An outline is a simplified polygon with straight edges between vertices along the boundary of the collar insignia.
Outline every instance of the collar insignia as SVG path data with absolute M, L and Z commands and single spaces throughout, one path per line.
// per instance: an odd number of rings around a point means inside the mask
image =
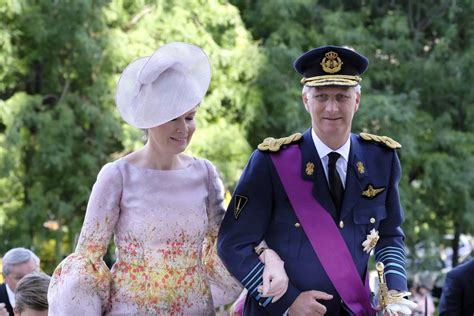
M 237 220 L 241 212 L 247 203 L 248 202 L 248 198 L 244 196 L 240 195 L 235 195 L 234 204 L 234 216 L 236 220 Z
M 320 64 L 321 65 L 324 72 L 332 74 L 340 71 L 343 63 L 336 52 L 330 51 L 325 54 L 325 56 Z
M 362 161 L 358 161 L 356 164 L 357 169 L 359 173 L 360 175 L 361 173 L 361 175 L 365 173 L 365 169 L 364 165 Z
M 314 163 L 310 162 L 309 161 L 306 165 L 306 170 L 305 168 L 306 175 L 310 176 L 313 175 L 314 171 L 314 167 L 315 167 Z
M 374 188 L 372 184 L 369 184 L 366 189 L 362 192 L 362 196 L 364 196 L 370 199 L 371 199 L 377 196 L 377 195 L 385 190 L 385 187 L 378 188 Z
M 370 253 L 375 247 L 379 239 L 379 235 L 378 231 L 373 228 L 370 232 L 370 234 L 369 235 L 365 235 L 367 236 L 366 240 L 362 243 L 363 249 L 365 252 Z

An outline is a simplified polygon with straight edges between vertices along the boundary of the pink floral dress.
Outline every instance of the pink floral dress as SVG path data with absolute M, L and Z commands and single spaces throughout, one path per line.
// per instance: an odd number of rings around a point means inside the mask
M 192 164 L 181 170 L 159 170 L 140 168 L 120 159 L 103 167 L 92 190 L 82 230 L 75 252 L 62 261 L 53 274 L 48 294 L 50 315 L 213 315 L 215 306 L 232 302 L 240 294 L 241 286 L 227 271 L 216 255 L 214 242 L 224 213 L 222 184 L 214 167 L 209 161 L 195 158 Z M 117 259 L 110 272 L 102 259 L 113 233 Z

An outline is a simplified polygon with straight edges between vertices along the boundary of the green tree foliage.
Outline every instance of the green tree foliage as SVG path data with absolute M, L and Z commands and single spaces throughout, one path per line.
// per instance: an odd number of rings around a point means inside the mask
M 8 56 L 11 62 L 1 69 L 2 84 L 0 108 L 0 120 L 4 129 L 2 133 L 1 171 L 2 189 L 6 194 L 0 208 L 3 220 L 0 232 L 1 250 L 16 246 L 25 246 L 33 249 L 42 257 L 46 269 L 50 270 L 64 254 L 70 251 L 82 221 L 90 188 L 101 165 L 109 159 L 109 153 L 122 149 L 120 126 L 111 111 L 110 101 L 104 102 L 109 96 L 110 66 L 112 62 L 102 53 L 107 44 L 107 38 L 104 33 L 105 25 L 101 10 L 106 1 L 56 2 L 43 1 L 36 3 L 9 1 L 10 6 L 4 7 L 1 19 L 3 39 L 8 40 L 14 54 Z M 55 221 L 50 231 L 43 226 L 48 220 Z M 67 247 L 62 247 L 64 240 Z

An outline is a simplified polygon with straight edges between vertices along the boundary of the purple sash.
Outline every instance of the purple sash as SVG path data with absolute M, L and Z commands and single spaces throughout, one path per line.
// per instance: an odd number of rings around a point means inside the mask
M 376 315 L 369 301 L 369 290 L 364 285 L 354 264 L 352 257 L 340 232 L 331 216 L 316 200 L 311 194 L 313 183 L 302 180 L 300 176 L 301 154 L 298 146 L 293 145 L 288 148 L 271 155 L 273 162 L 293 208 L 313 248 L 323 267 L 345 304 L 358 316 Z M 367 277 L 366 286 L 368 287 Z

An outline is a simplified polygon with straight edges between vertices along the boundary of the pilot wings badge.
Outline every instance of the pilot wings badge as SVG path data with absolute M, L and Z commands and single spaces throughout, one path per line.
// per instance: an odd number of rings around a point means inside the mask
M 375 187 L 371 184 L 369 184 L 366 189 L 362 192 L 362 196 L 366 197 L 370 199 L 371 199 L 377 196 L 377 195 L 385 190 L 385 187 L 377 188 L 373 188 Z

